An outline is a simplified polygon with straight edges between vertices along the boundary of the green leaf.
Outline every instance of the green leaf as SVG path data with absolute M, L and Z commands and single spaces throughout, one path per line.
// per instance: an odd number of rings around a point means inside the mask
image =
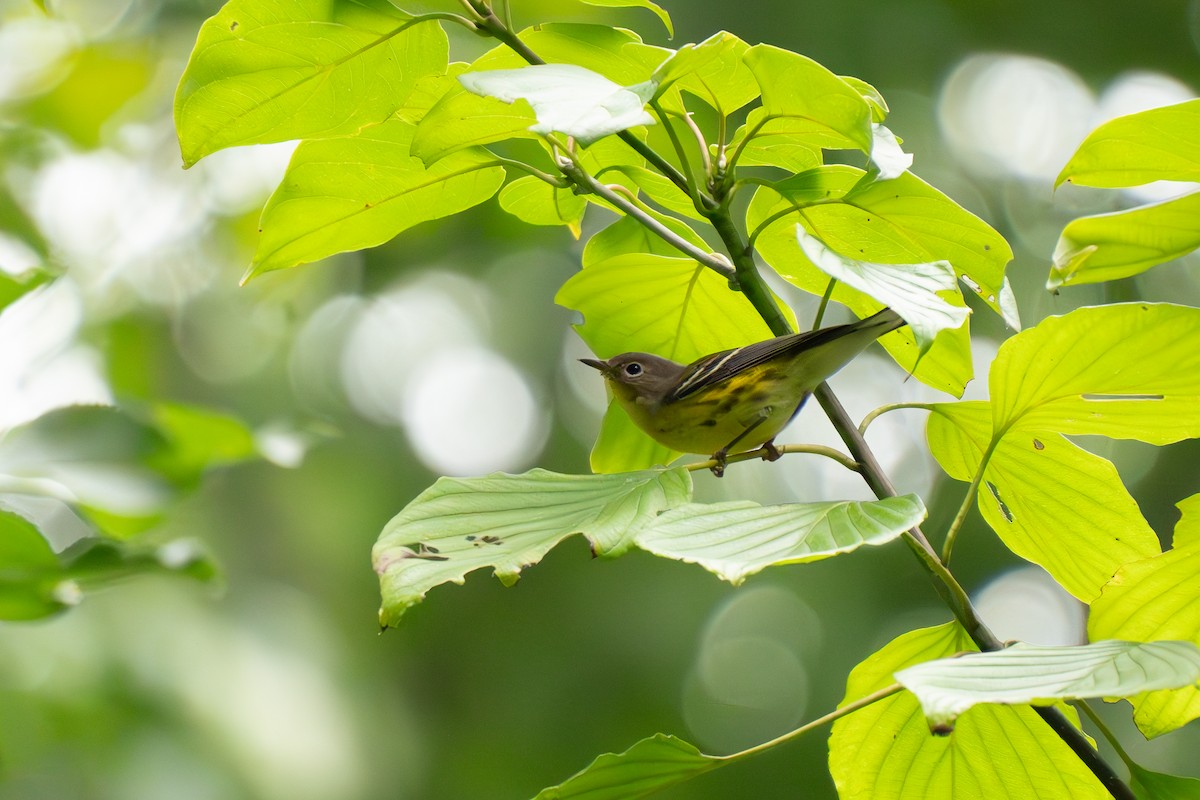
M 353 134 L 366 125 L 384 122 L 403 102 L 420 77 L 446 71 L 448 42 L 437 22 L 421 22 L 383 0 L 274 0 L 231 0 L 217 14 L 204 23 L 175 97 L 175 121 L 186 166 L 213 152 L 230 146 L 305 138 L 323 138 Z
M 804 56 L 768 45 L 760 44 L 747 50 L 744 61 L 754 75 L 760 87 L 766 120 L 789 119 L 815 125 L 818 131 L 832 133 L 847 140 L 859 149 L 869 153 L 873 145 L 871 108 L 857 90 L 815 61 Z
M 59 562 L 46 539 L 34 525 L 16 513 L 0 507 L 0 620 L 30 620 L 49 616 L 67 607 L 72 594 L 57 590 L 63 578 L 59 572 Z
M 939 331 L 958 328 L 965 322 L 970 312 L 964 306 L 952 304 L 938 294 L 948 292 L 953 296 L 958 296 L 955 272 L 949 262 L 941 261 L 912 264 L 881 264 L 851 259 L 831 250 L 821 240 L 807 232 L 802 225 L 796 225 L 796 232 L 800 248 L 806 257 L 824 273 L 890 307 L 906 320 L 922 354 L 928 351 Z
M 833 134 L 815 122 L 794 117 L 773 117 L 763 108 L 755 108 L 749 112 L 746 123 L 739 127 L 727 148 L 728 153 L 736 154 L 736 165 L 776 167 L 791 173 L 798 173 L 822 165 L 822 148 L 854 148 L 854 143 L 842 136 Z
M 556 303 L 583 313 L 584 323 L 576 327 L 581 337 L 602 359 L 628 351 L 649 352 L 685 363 L 717 351 L 771 338 L 771 331 L 743 295 L 729 291 L 727 280 L 690 259 L 644 253 L 620 254 L 597 263 L 590 263 L 585 249 L 584 269 L 566 282 L 556 295 Z M 625 412 L 611 409 L 592 454 L 591 465 L 595 471 L 644 469 L 678 455 L 652 441 L 634 425 L 617 422 L 613 417 Z M 611 242 L 601 242 L 600 247 L 611 248 Z M 629 227 L 617 233 L 624 236 Z
M 478 95 L 495 98 L 507 104 L 522 100 L 528 102 L 538 120 L 531 131 L 543 135 L 558 132 L 575 138 L 585 145 L 604 137 L 633 127 L 654 124 L 655 120 L 644 108 L 657 87 L 653 81 L 624 87 L 589 69 L 571 64 L 541 64 L 510 70 L 471 71 L 459 76 L 460 83 L 469 91 Z
M 771 338 L 772 333 L 743 295 L 730 291 L 725 278 L 692 260 L 646 253 L 629 253 L 589 265 L 568 280 L 558 292 L 555 302 L 582 313 L 584 322 L 576 328 L 583 339 L 602 359 L 628 351 L 648 352 L 686 363 L 713 352 Z
M 411 154 L 431 166 L 448 155 L 469 148 L 514 138 L 537 138 L 531 128 L 538 123 L 533 110 L 523 99 L 509 105 L 495 98 L 476 95 L 469 92 L 456 82 L 421 119 L 411 143 Z
M 1071 798 L 1075 800 L 1109 798 L 1107 791 L 1066 745 L 1030 708 L 984 705 L 967 710 L 950 736 L 932 737 L 916 698 L 906 691 L 872 704 L 835 722 L 830 740 L 830 770 L 841 800 L 935 800 L 966 797 L 1029 800 Z M 856 666 L 848 680 L 845 704 L 892 684 L 894 672 L 918 663 L 976 648 L 959 626 L 954 623 L 905 633 Z M 1073 710 L 1063 709 L 1073 723 L 1079 724 Z
M 177 485 L 194 485 L 206 469 L 234 464 L 255 457 L 258 453 L 252 432 L 237 418 L 200 407 L 162 402 L 151 409 L 151 419 L 154 426 L 166 441 L 164 450 L 150 459 L 148 463 L 157 471 L 172 478 Z
M 1197 495 L 1179 504 L 1185 511 L 1184 517 L 1176 527 L 1174 548 L 1166 552 L 1121 566 L 1091 606 L 1088 625 L 1089 636 L 1093 638 L 1117 638 L 1139 641 L 1170 639 L 1186 640 L 1200 646 L 1200 583 L 1195 579 L 1200 572 L 1200 543 L 1195 538 L 1195 516 Z M 1172 691 L 1155 691 L 1132 700 L 1135 723 L 1148 738 L 1172 731 L 1200 717 L 1200 687 L 1193 686 Z
M 447 582 L 462 583 L 469 572 L 489 566 L 506 586 L 516 582 L 523 567 L 537 563 L 549 550 L 571 534 L 583 533 L 598 554 L 616 555 L 630 548 L 634 531 L 657 514 L 691 499 L 691 478 L 685 469 L 655 470 L 614 475 L 562 475 L 538 469 L 517 476 L 498 473 L 482 478 L 441 478 L 388 523 L 373 549 L 372 563 L 380 578 L 383 601 L 379 618 L 384 627 L 395 625 L 406 609 L 420 601 L 429 589 Z
M 1200 191 L 1172 199 L 1124 211 L 1081 217 L 1070 222 L 1061 233 L 1055 250 L 1047 287 L 1052 290 L 1068 284 L 1098 283 L 1136 275 L 1152 267 L 1196 250 L 1200 245 Z
M 214 580 L 217 568 L 206 554 L 188 541 L 178 540 L 156 547 L 145 547 L 97 537 L 87 537 L 70 546 L 60 555 L 55 554 L 45 538 L 35 525 L 14 512 L 0 506 L 0 620 L 34 620 L 54 615 L 80 602 L 88 592 L 108 587 L 117 581 L 143 574 L 158 573 L 174 573 L 205 581 Z
M 867 102 L 871 106 L 873 122 L 880 123 L 885 120 L 890 110 L 881 93 L 872 85 L 858 78 L 851 76 L 838 76 L 845 82 L 857 91 Z
M 1153 772 L 1145 769 L 1134 763 L 1130 763 L 1131 779 L 1131 787 L 1139 800 L 1200 800 L 1200 779 Z
M 654 79 L 659 85 L 657 95 L 661 95 L 672 87 L 691 93 L 701 99 L 721 114 L 727 116 L 757 98 L 760 93 L 752 74 L 742 61 L 750 46 L 735 35 L 722 31 L 697 44 L 686 44 L 655 70 Z
M 762 506 L 745 500 L 706 505 L 688 504 L 664 512 L 635 534 L 636 545 L 653 553 L 701 566 L 734 585 L 769 566 L 815 561 L 852 551 L 863 545 L 881 545 L 893 540 L 923 520 L 927 513 L 918 496 L 912 494 L 875 501 L 846 501 Z
M 657 442 L 639 429 L 619 404 L 610 400 L 601 423 L 601 428 L 590 455 L 589 466 L 594 473 L 601 474 L 621 473 L 671 464 L 683 454 Z
M 1200 494 L 1196 494 L 1177 502 L 1176 507 L 1181 511 L 1181 518 L 1176 525 L 1173 536 L 1172 546 L 1176 549 L 1200 545 Z
M 249 276 L 318 260 L 337 253 L 373 247 L 422 222 L 458 213 L 491 197 L 503 183 L 504 171 L 483 149 L 462 150 L 427 167 L 409 153 L 415 127 L 398 119 L 370 128 L 355 137 L 304 142 L 296 149 L 283 181 L 267 203 L 261 220 L 262 232 Z
M 623 216 L 589 238 L 584 248 L 582 262 L 584 269 L 597 265 L 619 255 L 648 254 L 677 258 L 681 256 L 680 251 L 644 226 L 634 218 Z M 699 248 L 709 249 L 702 237 L 680 220 L 650 210 L 646 212 L 684 240 Z
M 1061 700 L 1096 698 L 1123 698 L 1153 690 L 1174 689 L 1200 682 L 1200 647 L 1186 641 L 1159 641 L 1144 643 L 1107 640 L 1078 646 L 1042 646 L 1019 643 L 999 651 L 925 662 L 896 672 L 894 678 L 917 696 L 932 730 L 949 730 L 958 716 L 978 704 L 1049 705 Z
M 0 271 L 0 311 L 26 294 L 51 280 L 51 274 L 39 269 L 16 276 Z
M 674 36 L 673 24 L 667 11 L 657 4 L 646 0 L 579 0 L 579 2 L 590 6 L 616 8 L 635 7 L 650 10 L 660 19 L 667 31 L 669 38 Z
M 690 197 L 675 184 L 660 173 L 642 166 L 632 165 L 618 165 L 614 168 L 629 177 L 634 185 L 651 200 L 671 212 L 700 221 L 706 220 L 704 216 L 698 212 Z
M 855 181 L 866 173 L 848 166 L 809 170 L 779 184 L 796 205 L 812 202 L 798 212 L 805 226 L 835 251 L 882 264 L 905 264 L 941 260 L 944 249 L 931 250 L 910 237 L 909 231 L 875 212 L 836 202 L 847 194 Z M 796 216 L 788 213 L 794 203 L 770 187 L 759 187 L 747 210 L 747 228 L 758 232 L 755 245 L 765 261 L 790 283 L 819 297 L 826 291 L 831 278 L 802 253 L 796 235 Z M 924 383 L 951 394 L 960 395 L 973 374 L 967 325 L 940 335 L 923 357 L 911 330 L 904 328 L 879 342 L 905 370 Z M 832 299 L 849 307 L 857 315 L 864 318 L 879 309 L 880 303 L 858 290 L 839 282 L 834 289 Z M 881 185 L 900 185 L 907 176 Z M 821 204 L 823 196 L 831 202 Z M 957 297 L 951 302 L 962 303 Z
M 586 199 L 567 188 L 554 187 L 535 176 L 525 176 L 509 183 L 501 190 L 498 200 L 504 210 L 529 224 L 547 226 L 567 225 L 577 239 L 580 235 L 580 226 L 587 204 Z
M 1153 109 L 1116 118 L 1099 126 L 1085 139 L 1057 178 L 1055 186 L 1068 182 L 1089 186 L 1113 188 L 1140 185 L 1158 180 L 1195 181 L 1200 179 L 1200 100 L 1191 100 L 1179 104 Z
M 984 519 L 1013 553 L 1045 568 L 1055 580 L 1075 596 L 1086 601 L 1094 598 L 1120 565 L 1158 552 L 1158 540 L 1110 462 L 1082 449 L 1051 429 L 1003 436 L 993 443 L 990 403 L 977 401 L 932 406 L 927 431 L 931 452 L 949 476 L 968 482 L 975 476 L 985 452 L 992 449 L 979 486 L 977 504 Z
M 722 765 L 725 759 L 703 754 L 692 745 L 673 736 L 658 734 L 642 740 L 620 754 L 607 753 L 598 757 L 586 768 L 559 785 L 542 790 L 533 800 L 635 800 L 690 779 Z
M 992 365 L 989 378 L 995 428 L 1002 433 L 1057 431 L 1064 434 L 1095 434 L 1162 445 L 1200 436 L 1200 309 L 1168 304 L 1132 303 L 1083 308 L 1065 315 L 1049 317 L 1035 327 L 1005 341 Z

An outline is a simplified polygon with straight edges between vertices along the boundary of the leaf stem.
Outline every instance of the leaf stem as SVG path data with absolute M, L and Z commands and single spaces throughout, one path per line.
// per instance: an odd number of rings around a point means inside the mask
M 564 157 L 559 159 L 558 166 L 576 185 L 601 197 L 633 218 L 684 254 L 692 258 L 704 266 L 717 272 L 728 280 L 735 280 L 737 276 L 735 270 L 718 254 L 704 251 L 681 237 L 633 203 L 593 177 L 576 162 L 568 158 Z
M 1111 730 L 1103 721 L 1087 700 L 1079 700 L 1071 704 L 1082 709 L 1086 715 L 1101 733 L 1124 763 L 1132 770 L 1136 764 L 1122 746 L 1119 740 Z
M 822 321 L 832 294 L 837 282 L 837 278 L 831 278 L 821 299 L 816 313 L 814 319 L 812 330 L 814 331 L 820 328 Z
M 931 410 L 931 405 L 926 403 L 912 402 L 903 402 L 884 405 L 877 408 L 872 411 L 865 416 L 858 426 L 859 435 L 864 435 L 869 425 L 876 419 L 886 413 L 897 410 L 913 408 Z
M 840 707 L 787 733 L 739 752 L 720 757 L 723 762 L 732 762 L 753 756 L 797 738 L 807 732 L 855 712 L 897 693 L 905 688 L 897 682 L 893 684 Z
M 971 509 L 974 505 L 983 477 L 985 469 L 997 443 L 994 439 L 984 454 L 957 513 L 947 531 L 941 554 L 942 563 L 949 564 L 957 537 Z
M 804 453 L 820 455 L 835 461 L 847 469 L 856 472 L 860 471 L 858 463 L 848 456 L 835 449 L 826 446 L 810 444 L 788 444 L 775 447 L 778 453 Z M 725 459 L 725 464 L 730 464 L 762 457 L 769 453 L 765 446 L 752 450 L 730 455 Z M 718 464 L 714 459 L 686 465 L 685 470 L 696 471 L 712 468 Z
M 684 171 L 686 178 L 686 191 L 694 206 L 703 213 L 706 208 L 710 209 L 715 207 L 715 202 L 705 194 L 701 193 L 698 180 L 695 175 L 682 142 L 669 117 L 657 100 L 651 100 L 649 104 L 656 113 L 669 138 Z

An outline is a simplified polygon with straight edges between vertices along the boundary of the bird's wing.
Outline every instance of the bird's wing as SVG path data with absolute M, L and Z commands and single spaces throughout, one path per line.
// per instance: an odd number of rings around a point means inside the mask
M 849 334 L 871 328 L 879 328 L 878 336 L 903 324 L 902 320 L 888 308 L 871 317 L 851 323 L 833 326 L 813 331 L 792 334 L 709 355 L 688 366 L 681 376 L 677 385 L 666 398 L 666 402 L 676 401 L 707 387 L 728 379 L 734 375 L 782 356 L 792 355 L 821 346 Z

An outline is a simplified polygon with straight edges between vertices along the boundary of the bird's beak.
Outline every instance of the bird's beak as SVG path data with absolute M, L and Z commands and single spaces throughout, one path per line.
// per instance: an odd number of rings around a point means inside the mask
M 583 359 L 579 359 L 579 361 L 604 373 L 607 374 L 609 368 L 606 362 L 594 359 L 585 358 Z

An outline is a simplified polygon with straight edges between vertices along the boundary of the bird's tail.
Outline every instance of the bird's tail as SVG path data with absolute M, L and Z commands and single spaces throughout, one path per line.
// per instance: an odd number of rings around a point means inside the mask
M 904 326 L 907 322 L 891 309 L 886 307 L 873 315 L 863 319 L 851 326 L 857 330 L 870 330 L 875 331 L 875 336 L 878 337 Z

